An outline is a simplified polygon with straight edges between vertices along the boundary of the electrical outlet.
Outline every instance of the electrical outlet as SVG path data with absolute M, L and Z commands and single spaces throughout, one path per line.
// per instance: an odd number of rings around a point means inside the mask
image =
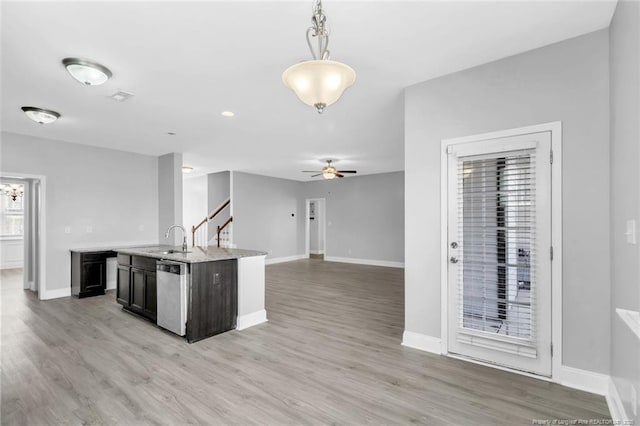
M 143 232 L 145 228 L 143 224 L 142 224 L 138 226 L 138 231 Z
M 93 229 L 91 225 L 88 225 L 86 228 L 86 233 L 88 233 L 88 234 L 93 232 Z
M 71 234 L 71 227 L 69 226 L 65 226 L 64 229 L 64 234 Z

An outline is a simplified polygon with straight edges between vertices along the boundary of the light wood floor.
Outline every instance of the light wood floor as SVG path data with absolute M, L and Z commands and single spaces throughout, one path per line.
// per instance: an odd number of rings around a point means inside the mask
M 403 325 L 403 271 L 396 269 L 305 260 L 267 267 L 267 307 L 269 322 L 243 331 L 232 331 L 191 345 L 149 323 L 121 311 L 112 292 L 104 296 L 82 299 L 67 298 L 41 302 L 31 293 L 21 289 L 20 271 L 2 271 L 1 378 L 2 424 L 342 424 L 532 424 L 532 419 L 596 419 L 609 418 L 604 398 L 541 381 L 400 346 Z

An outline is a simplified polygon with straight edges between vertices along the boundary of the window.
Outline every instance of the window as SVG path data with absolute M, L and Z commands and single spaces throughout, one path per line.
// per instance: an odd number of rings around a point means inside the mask
M 22 237 L 24 233 L 24 185 L 20 184 L 12 184 L 8 185 L 4 185 L 0 194 L 0 237 Z M 14 200 L 12 196 L 6 192 L 14 189 L 17 195 Z

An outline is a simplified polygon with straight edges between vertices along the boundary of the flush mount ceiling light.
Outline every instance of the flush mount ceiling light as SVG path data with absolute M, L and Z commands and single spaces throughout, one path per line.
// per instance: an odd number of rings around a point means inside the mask
M 107 68 L 95 62 L 77 58 L 64 58 L 62 62 L 72 77 L 81 83 L 87 85 L 100 85 L 106 82 L 112 75 L 111 71 Z
M 307 43 L 312 55 L 313 59 L 295 64 L 285 70 L 282 76 L 283 84 L 294 91 L 300 100 L 306 104 L 315 107 L 318 113 L 322 113 L 324 108 L 334 103 L 340 98 L 344 91 L 355 83 L 356 73 L 351 67 L 343 63 L 329 60 L 330 53 L 327 49 L 329 40 L 329 32 L 326 26 L 326 16 L 323 11 L 321 0 L 315 0 L 312 21 L 312 26 L 307 29 L 306 35 Z M 312 36 L 317 38 L 317 52 L 313 49 L 311 40 Z
M 182 172 L 186 174 L 187 174 L 192 172 L 194 168 L 190 166 L 182 166 Z
M 222 116 L 227 117 L 234 117 L 235 115 L 235 113 L 231 111 L 223 111 L 221 114 Z
M 21 108 L 28 118 L 40 124 L 49 124 L 55 122 L 60 116 L 60 114 L 54 111 L 35 107 L 27 106 L 21 107 Z

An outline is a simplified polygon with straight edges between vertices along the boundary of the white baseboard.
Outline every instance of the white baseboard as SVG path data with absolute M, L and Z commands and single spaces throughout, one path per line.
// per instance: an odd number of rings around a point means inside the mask
M 631 419 L 626 414 L 621 398 L 613 380 L 611 377 L 608 381 L 608 391 L 606 395 L 605 395 L 609 410 L 614 424 L 625 424 L 624 421 Z
M 338 257 L 330 256 L 325 256 L 325 261 L 356 264 L 366 265 L 387 267 L 400 268 L 404 268 L 404 262 L 400 262 L 379 260 L 364 259 L 354 258 Z
M 600 395 L 607 395 L 610 380 L 608 375 L 575 368 L 563 365 L 561 368 L 559 383 L 565 386 L 584 391 Z
M 309 253 L 312 254 L 324 254 L 324 251 L 322 250 L 310 250 Z
M 294 261 L 302 259 L 304 259 L 307 257 L 304 255 L 294 255 L 292 256 L 283 257 L 275 258 L 267 258 L 265 262 L 266 265 L 268 265 L 287 262 Z
M 267 322 L 266 310 L 262 310 L 258 311 L 248 314 L 237 317 L 237 321 L 236 330 L 242 330 L 262 323 Z
M 65 297 L 70 297 L 71 295 L 71 289 L 69 288 L 65 288 L 61 289 L 51 290 L 46 291 L 41 300 L 47 300 Z
M 442 343 L 440 338 L 438 338 L 418 333 L 404 330 L 403 336 L 402 345 L 412 348 L 417 349 L 428 352 L 438 354 L 442 354 Z

